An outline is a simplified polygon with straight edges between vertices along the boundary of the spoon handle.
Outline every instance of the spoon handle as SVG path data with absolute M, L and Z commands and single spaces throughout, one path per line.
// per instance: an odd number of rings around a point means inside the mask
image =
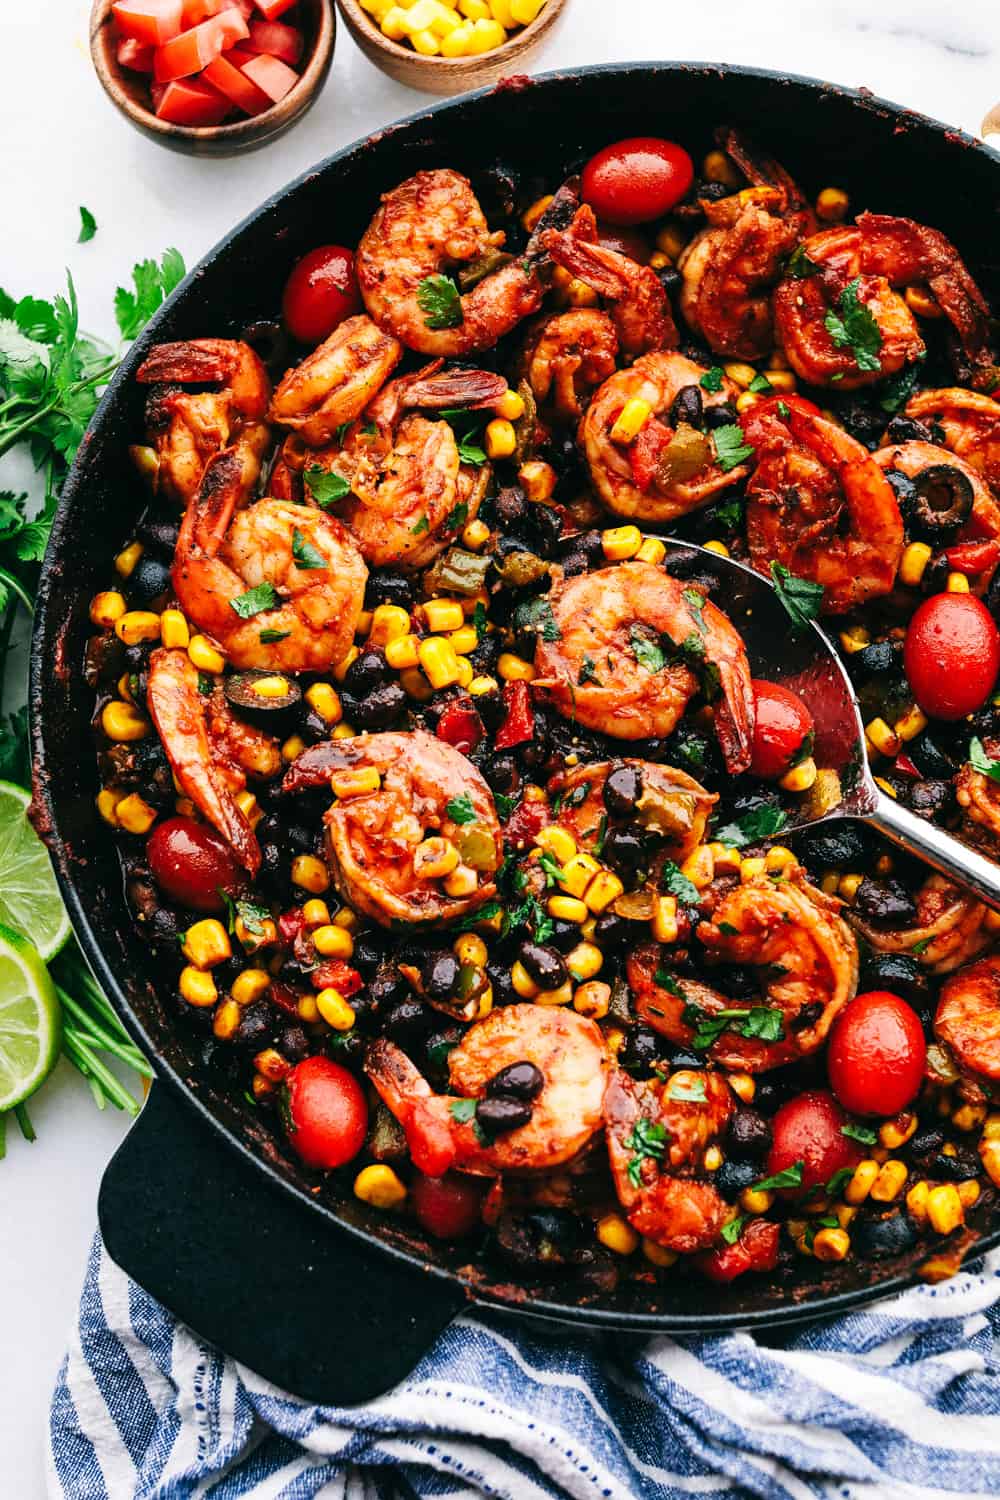
M 938 871 L 966 887 L 995 910 L 1000 910 L 1000 866 L 933 824 L 919 817 L 880 790 L 875 807 L 866 817 L 865 821 L 910 853 L 919 857 Z

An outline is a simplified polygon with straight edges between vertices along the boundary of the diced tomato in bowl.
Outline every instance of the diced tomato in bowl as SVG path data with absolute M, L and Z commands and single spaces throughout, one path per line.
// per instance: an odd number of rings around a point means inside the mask
M 112 9 L 118 31 L 121 36 L 149 46 L 160 47 L 180 34 L 183 23 L 183 9 L 182 0 L 117 0 Z
M 182 78 L 153 88 L 156 117 L 173 124 L 191 127 L 201 127 L 221 124 L 230 112 L 230 102 L 209 85 L 196 78 Z
M 153 72 L 155 50 L 153 46 L 141 43 L 132 38 L 122 36 L 118 43 L 116 55 L 119 65 L 132 71 L 149 74 Z
M 214 58 L 204 69 L 202 75 L 203 80 L 219 91 L 229 102 L 249 115 L 256 115 L 271 107 L 273 100 L 246 75 L 239 63 L 231 60 L 233 53 Z
M 242 70 L 249 79 L 275 103 L 280 102 L 298 82 L 298 74 L 285 63 L 275 57 L 262 53 L 246 64 Z
M 252 21 L 250 25 L 250 34 L 247 46 L 252 52 L 268 54 L 293 67 L 301 60 L 304 44 L 302 33 L 295 27 L 278 22 Z
M 154 71 L 157 82 L 168 82 L 174 79 L 196 75 L 228 48 L 249 36 L 249 29 L 238 9 L 229 8 L 184 32 L 157 50 L 154 60 Z
M 256 9 L 269 21 L 275 21 L 294 6 L 297 0 L 255 0 Z

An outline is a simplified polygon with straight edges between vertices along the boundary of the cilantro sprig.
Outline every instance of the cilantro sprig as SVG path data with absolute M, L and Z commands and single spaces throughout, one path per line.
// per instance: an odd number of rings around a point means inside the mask
M 860 277 L 855 277 L 844 289 L 839 298 L 836 311 L 831 308 L 825 316 L 824 324 L 836 347 L 850 348 L 858 371 L 878 372 L 882 369 L 880 356 L 882 337 L 877 321 L 869 309 L 859 298 Z
M 642 1117 L 635 1124 L 623 1144 L 634 1153 L 627 1165 L 627 1175 L 632 1186 L 639 1190 L 642 1184 L 642 1168 L 645 1160 L 650 1159 L 659 1162 L 664 1156 L 668 1138 L 665 1126 L 661 1123 Z
M 459 288 L 452 278 L 441 274 L 434 274 L 423 279 L 417 287 L 416 296 L 419 307 L 424 314 L 425 326 L 431 330 L 440 330 L 460 326 L 464 320 Z
M 995 781 L 1000 781 L 1000 761 L 995 760 L 988 755 L 982 742 L 978 737 L 974 737 L 970 740 L 969 749 L 969 763 L 974 770 Z
M 793 575 L 783 564 L 772 561 L 770 567 L 772 580 L 779 599 L 789 617 L 797 628 L 804 628 L 818 617 L 824 596 L 823 585 Z

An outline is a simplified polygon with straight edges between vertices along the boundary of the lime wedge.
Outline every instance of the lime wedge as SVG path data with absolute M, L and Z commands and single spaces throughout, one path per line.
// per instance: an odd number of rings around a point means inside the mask
M 24 788 L 0 780 L 0 921 L 28 938 L 44 962 L 50 961 L 66 942 L 71 930 L 68 916 L 61 898 L 46 848 L 28 821 L 27 812 L 30 795 Z
M 62 1031 L 61 1009 L 52 979 L 32 944 L 0 924 L 0 1112 L 11 1109 L 25 1099 L 42 1083 L 54 1066 L 59 1054 Z

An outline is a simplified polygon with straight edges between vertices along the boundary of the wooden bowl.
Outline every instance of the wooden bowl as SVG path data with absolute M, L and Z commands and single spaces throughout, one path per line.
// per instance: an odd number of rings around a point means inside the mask
M 121 113 L 148 138 L 174 150 L 190 155 L 225 156 L 256 149 L 281 135 L 309 110 L 322 87 L 333 58 L 336 22 L 332 0 L 299 0 L 300 17 L 306 40 L 299 81 L 282 100 L 257 116 L 240 118 L 217 126 L 187 127 L 165 122 L 153 113 L 146 77 L 121 67 L 117 61 L 115 32 L 111 10 L 112 0 L 93 0 L 90 25 L 90 51 L 101 86 Z
M 355 41 L 368 58 L 381 70 L 404 85 L 438 95 L 455 95 L 495 81 L 502 76 L 510 76 L 523 67 L 530 55 L 561 19 L 567 0 L 548 0 L 533 22 L 514 32 L 502 46 L 491 52 L 467 58 L 448 58 L 418 54 L 407 44 L 391 41 L 382 34 L 377 24 L 357 0 L 337 0 L 342 18 Z

